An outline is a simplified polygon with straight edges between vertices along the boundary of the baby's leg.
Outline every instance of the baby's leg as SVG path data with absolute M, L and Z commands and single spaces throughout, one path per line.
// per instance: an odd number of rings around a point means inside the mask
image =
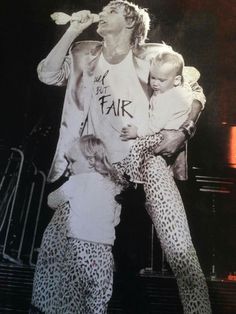
M 153 154 L 153 149 L 162 142 L 163 138 L 162 134 L 161 133 L 157 133 L 155 134 L 138 138 L 134 143 L 131 148 L 127 157 L 122 160 L 122 161 L 115 164 L 114 165 L 116 169 L 119 173 L 120 175 L 124 175 L 125 174 L 129 176 L 131 182 L 143 182 L 142 170 L 142 166 L 145 160 L 149 154 Z
M 160 132 L 152 135 L 148 135 L 143 137 L 138 138 L 133 146 L 132 145 L 131 151 L 133 150 L 134 153 L 138 153 L 141 148 L 141 150 L 148 149 L 151 153 L 156 146 L 160 145 L 164 138 L 162 134 Z
M 159 156 L 155 157 L 150 157 L 145 163 L 144 176 L 145 182 L 144 187 L 146 195 L 146 207 L 154 225 L 159 239 L 168 261 L 177 280 L 179 291 L 185 314 L 210 314 L 211 310 L 207 287 L 204 275 L 201 269 L 196 252 L 191 239 L 190 233 L 185 211 L 181 197 L 173 178 L 162 157 Z

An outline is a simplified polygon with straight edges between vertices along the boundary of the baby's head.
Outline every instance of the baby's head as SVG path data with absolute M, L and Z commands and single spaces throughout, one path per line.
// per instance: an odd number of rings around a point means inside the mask
M 107 176 L 111 176 L 113 169 L 109 160 L 108 152 L 102 140 L 91 134 L 92 135 L 85 135 L 74 141 L 66 156 L 67 159 L 70 164 L 70 170 L 72 174 L 76 174 L 85 172 L 96 171 L 102 175 Z
M 182 84 L 183 80 L 182 74 L 184 65 L 184 60 L 182 56 L 178 53 L 173 51 L 165 51 L 167 52 L 162 52 L 156 55 L 153 59 L 151 64 L 150 73 L 150 85 L 153 90 L 155 94 L 163 93 L 168 90 L 174 87 Z

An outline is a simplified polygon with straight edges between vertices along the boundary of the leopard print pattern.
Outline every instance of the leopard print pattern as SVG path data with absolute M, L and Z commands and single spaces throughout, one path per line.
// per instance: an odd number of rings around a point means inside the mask
M 107 313 L 107 309 L 108 303 L 112 295 L 113 275 L 113 258 L 110 245 L 105 245 L 97 243 L 93 243 L 70 238 L 68 241 L 67 255 L 66 255 L 64 264 L 65 266 L 62 277 L 62 282 L 66 282 L 67 284 L 63 284 L 60 293 L 60 309 L 59 313 L 104 314 Z M 74 264 L 70 262 L 74 260 Z
M 134 143 L 131 148 L 127 157 L 120 162 L 114 163 L 114 168 L 119 172 L 121 179 L 124 174 L 129 177 L 129 181 L 137 183 L 144 183 L 143 173 L 143 169 L 144 169 L 143 165 L 146 159 L 149 154 L 153 155 L 153 151 L 155 147 L 159 145 L 163 140 L 163 136 L 160 132 L 155 134 L 138 138 Z
M 146 196 L 146 208 L 151 218 L 162 247 L 170 266 L 177 280 L 180 296 L 185 314 L 211 314 L 211 308 L 206 281 L 200 266 L 196 252 L 191 239 L 190 232 L 185 211 L 181 197 L 170 170 L 167 166 L 165 160 L 160 156 L 152 156 L 148 155 L 143 166 L 144 189 Z
M 136 140 L 127 157 L 114 165 L 120 176 L 128 175 L 131 182 L 143 182 L 146 196 L 146 208 L 151 218 L 163 250 L 177 280 L 180 296 L 185 314 L 211 314 L 211 309 L 206 281 L 200 266 L 196 252 L 191 239 L 190 232 L 185 211 L 181 197 L 170 169 L 168 168 L 165 160 L 160 156 L 153 156 L 153 149 L 162 142 L 163 138 L 162 133 L 157 133 L 153 135 L 140 138 Z
M 108 301 L 110 300 L 112 294 L 113 274 L 113 259 L 111 246 L 93 243 L 70 238 L 67 238 L 67 222 L 69 215 L 70 208 L 69 203 L 64 203 L 58 207 L 44 233 L 35 271 L 33 286 L 32 301 L 32 310 L 30 313 L 60 314 L 64 313 L 71 314 L 77 313 L 84 314 L 101 314 L 106 313 Z
M 60 289 L 60 282 L 61 284 L 60 275 L 61 267 L 65 254 L 67 241 L 66 240 L 67 231 L 66 224 L 68 217 L 70 208 L 69 203 L 64 203 L 59 206 L 55 212 L 43 235 L 42 241 L 38 257 L 34 276 L 32 298 L 32 304 L 43 313 L 57 313 L 58 298 Z

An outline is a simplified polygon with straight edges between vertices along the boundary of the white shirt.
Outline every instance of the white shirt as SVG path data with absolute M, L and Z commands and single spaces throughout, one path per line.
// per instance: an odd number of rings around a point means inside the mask
M 132 51 L 130 51 L 124 59 L 118 64 L 108 64 L 102 53 L 94 72 L 94 78 L 92 92 L 92 99 L 89 112 L 88 127 L 89 125 L 88 133 L 94 133 L 97 137 L 102 138 L 106 145 L 112 162 L 117 162 L 124 158 L 128 153 L 133 141 L 121 141 L 120 136 L 122 127 L 126 126 L 130 123 L 139 125 L 141 123 L 147 126 L 148 120 L 148 113 L 149 101 L 141 86 L 140 82 L 137 76 L 137 72 L 134 66 Z
M 120 192 L 120 188 L 118 187 L 110 180 L 96 172 L 90 172 L 71 176 L 67 182 L 57 190 L 51 193 L 48 197 L 48 205 L 53 208 L 64 202 L 69 201 L 70 205 L 70 212 L 68 222 L 68 236 L 87 241 L 112 245 L 114 244 L 115 236 L 115 227 L 120 221 L 121 206 L 114 199 L 115 195 Z
M 191 106 L 193 101 L 193 97 L 191 88 L 187 85 L 174 87 L 167 91 L 156 95 L 153 95 L 150 100 L 150 116 L 148 124 L 148 129 L 144 126 L 140 126 L 136 125 L 138 128 L 138 136 L 152 135 L 152 134 L 157 133 L 162 129 L 178 129 L 186 120 L 191 110 Z

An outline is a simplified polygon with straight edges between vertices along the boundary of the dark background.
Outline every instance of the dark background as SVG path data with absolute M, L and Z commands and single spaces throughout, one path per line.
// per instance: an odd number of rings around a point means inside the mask
M 63 11 L 69 13 L 86 8 L 96 13 L 109 1 L 97 0 L 93 1 L 77 0 L 37 0 L 33 1 L 27 0 L 13 2 L 4 0 L 1 4 L 1 38 L 2 56 L 1 61 L 2 81 L 0 139 L 11 145 L 19 145 L 29 141 L 29 136 L 35 126 L 43 126 L 48 132 L 47 136 L 37 137 L 37 144 L 35 148 L 38 161 L 43 168 L 47 169 L 50 163 L 51 156 L 55 148 L 64 94 L 63 88 L 45 86 L 37 79 L 36 68 L 40 60 L 45 57 L 58 40 L 65 30 L 65 26 L 57 26 L 50 18 L 50 14 L 56 11 Z M 218 153 L 214 147 L 219 141 L 219 137 L 215 137 L 215 133 L 224 124 L 236 124 L 236 112 L 234 87 L 235 79 L 235 0 L 157 0 L 133 1 L 149 9 L 152 20 L 151 30 L 148 37 L 150 42 L 165 42 L 184 55 L 186 64 L 196 66 L 201 72 L 200 83 L 203 87 L 207 98 L 206 108 L 199 122 L 199 140 L 196 136 L 197 152 L 193 154 L 194 162 L 199 163 L 213 158 L 212 153 Z M 82 35 L 80 39 L 99 39 L 94 27 L 92 27 Z M 213 151 L 209 149 L 210 144 Z M 42 131 L 40 135 L 45 135 Z
M 83 9 L 88 9 L 95 13 L 99 12 L 108 1 L 96 0 L 65 0 L 26 0 L 13 2 L 4 0 L 0 3 L 1 13 L 1 76 L 2 80 L 1 87 L 0 144 L 12 147 L 20 147 L 30 159 L 34 161 L 37 167 L 47 173 L 56 145 L 64 95 L 64 88 L 43 85 L 38 79 L 36 70 L 38 62 L 46 56 L 59 39 L 65 30 L 65 26 L 57 26 L 50 18 L 50 14 L 56 11 L 61 11 L 69 13 Z M 177 51 L 183 54 L 186 64 L 194 66 L 201 72 L 200 84 L 204 89 L 207 100 L 206 106 L 198 124 L 198 130 L 189 147 L 190 155 L 189 159 L 190 167 L 199 166 L 207 175 L 210 170 L 211 175 L 224 176 L 224 169 L 229 167 L 227 154 L 230 138 L 230 128 L 236 125 L 235 86 L 235 51 L 236 47 L 235 20 L 235 0 L 142 0 L 133 2 L 149 9 L 152 21 L 149 37 L 150 42 L 164 42 L 170 45 Z M 209 225 L 211 225 L 211 200 L 208 195 L 199 195 L 196 186 L 183 186 L 185 201 L 195 244 L 199 250 L 205 272 L 209 273 L 210 243 Z M 218 256 L 225 262 L 220 262 L 222 273 L 236 270 L 236 260 L 230 257 L 236 250 L 234 242 L 235 234 L 235 194 L 216 201 L 219 208 L 218 226 L 214 227 L 218 234 L 217 241 L 220 247 Z M 92 25 L 80 38 L 85 39 L 100 39 Z M 136 223 L 140 226 L 139 218 L 136 214 Z M 231 142 L 231 148 L 236 146 L 235 141 Z M 134 233 L 134 240 L 138 234 Z

